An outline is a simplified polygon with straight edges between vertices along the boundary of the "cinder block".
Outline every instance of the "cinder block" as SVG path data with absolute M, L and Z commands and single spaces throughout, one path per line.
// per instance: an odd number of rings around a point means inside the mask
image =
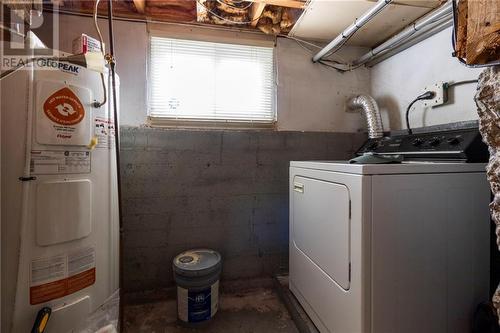
M 173 257 L 184 250 L 195 247 L 209 247 L 222 252 L 224 263 L 224 278 L 248 278 L 271 275 L 286 270 L 288 265 L 288 185 L 289 164 L 290 160 L 329 160 L 350 158 L 353 150 L 365 139 L 364 134 L 285 132 L 269 131 L 176 130 L 144 128 L 123 128 L 122 166 L 124 227 L 125 231 L 124 247 L 125 291 L 137 291 L 168 287 L 173 283 L 171 264 Z
M 252 169 L 256 164 L 256 154 L 258 147 L 258 139 L 254 131 L 230 131 L 222 133 L 221 158 L 221 164 L 232 166 L 240 166 L 248 170 Z
M 128 127 L 124 128 L 122 127 L 120 131 L 120 145 L 122 149 L 127 148 L 131 149 L 135 146 L 135 142 L 134 131 L 130 128 Z
M 195 151 L 216 151 L 220 145 L 222 133 L 221 131 L 209 131 L 187 130 L 164 129 L 158 128 L 148 128 L 147 131 L 147 137 L 148 139 L 147 144 L 148 148 L 158 148 L 162 150 L 171 150 L 182 151 L 186 150 Z
M 266 131 L 260 131 L 257 133 L 258 145 L 259 150 L 271 150 L 278 151 L 287 149 L 286 144 L 286 132 Z
M 210 226 L 214 225 L 221 226 L 226 228 L 237 227 L 245 228 L 252 220 L 253 211 L 254 195 L 218 195 L 210 198 L 210 213 L 208 217 L 210 221 Z
M 257 195 L 254 202 L 253 217 L 253 225 L 268 224 L 281 224 L 289 226 L 283 222 L 288 221 L 289 207 L 289 197 L 288 192 L 280 194 L 265 194 Z
M 135 235 L 135 231 L 149 230 L 153 232 L 157 230 L 164 230 L 168 231 L 171 230 L 171 218 L 170 214 L 164 214 L 149 213 L 145 214 L 128 214 L 123 217 L 124 230 L 131 235 Z
M 328 152 L 328 156 L 333 160 L 344 160 L 348 159 L 352 157 L 353 145 L 353 139 L 355 136 L 355 134 L 349 133 L 333 133 L 326 135 L 326 140 Z M 366 137 L 363 138 L 366 140 Z
M 288 226 L 281 223 L 266 223 L 262 224 L 253 224 L 253 239 L 261 254 L 278 254 L 286 252 L 288 248 Z
M 288 193 L 288 175 L 289 167 L 288 169 L 289 162 L 287 163 L 282 163 L 282 165 L 261 165 L 257 166 L 255 175 L 254 190 L 254 194 L 281 193 Z
M 169 231 L 164 229 L 160 229 L 152 230 L 144 229 L 142 230 L 124 231 L 123 242 L 124 242 L 123 246 L 126 248 L 134 248 L 157 247 L 163 247 L 168 246 L 168 239 Z

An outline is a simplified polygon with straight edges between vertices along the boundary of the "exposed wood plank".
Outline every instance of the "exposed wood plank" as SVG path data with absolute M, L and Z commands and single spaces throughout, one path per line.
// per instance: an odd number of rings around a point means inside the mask
M 170 22 L 196 22 L 200 11 L 197 9 L 197 0 L 113 0 L 114 6 L 114 13 L 116 17 L 139 18 L 143 19 L 148 18 L 155 20 Z M 220 15 L 228 18 L 233 21 L 241 20 L 246 21 L 252 20 L 251 26 L 254 28 L 258 26 L 259 20 L 266 13 L 267 5 L 276 5 L 271 8 L 280 8 L 286 6 L 288 11 L 302 12 L 302 8 L 305 6 L 306 2 L 301 0 L 246 0 L 252 2 L 250 8 L 246 4 L 240 9 L 227 5 L 223 2 L 217 2 L 217 0 L 211 0 L 209 4 L 215 4 L 217 11 L 221 13 Z M 63 10 L 92 14 L 96 0 L 64 0 L 61 4 Z M 282 23 L 279 28 L 289 30 L 295 22 L 296 17 L 287 12 L 286 19 L 281 22 L 273 22 L 273 28 Z M 206 21 L 199 21 L 202 23 L 228 25 L 227 21 L 213 19 Z M 99 14 L 106 14 L 106 10 L 108 1 L 101 1 L 99 8 Z M 46 3 L 47 8 L 51 8 Z
M 253 27 L 256 27 L 258 23 L 259 19 L 263 12 L 265 8 L 266 4 L 265 2 L 255 2 L 257 3 L 253 3 L 251 8 L 249 18 L 250 16 L 251 24 L 249 24 Z
M 500 1 L 496 0 L 475 0 L 473 1 L 468 1 L 467 39 L 466 61 L 470 64 L 483 64 L 500 58 Z
M 113 0 L 113 12 L 117 17 L 138 18 L 143 18 L 143 16 L 137 12 L 135 7 L 132 1 L 121 1 Z M 65 0 L 63 4 L 59 7 L 65 10 L 91 14 L 94 12 L 95 1 L 87 1 Z M 98 11 L 100 15 L 107 15 L 107 11 L 108 1 L 101 0 L 99 6 Z
M 156 20 L 162 21 L 173 22 L 196 22 L 196 11 L 189 11 L 174 9 L 170 9 L 153 6 L 146 6 L 146 16 Z
M 144 13 L 139 13 L 133 1 L 113 0 L 113 8 L 115 16 L 119 17 L 143 19 L 150 16 L 152 19 L 170 22 L 196 22 L 196 0 L 145 0 L 145 8 Z M 95 2 L 90 0 L 86 1 L 76 0 L 65 0 L 60 8 L 69 11 L 80 13 L 92 14 L 94 9 Z M 107 15 L 107 5 L 108 1 L 101 0 L 99 7 L 99 15 Z M 44 6 L 50 8 L 49 4 Z
M 146 2 L 146 0 L 133 0 L 133 2 L 136 8 L 139 13 L 144 14 L 145 10 Z
M 172 9 L 173 8 L 181 10 L 192 11 L 190 10 L 196 9 L 196 5 L 197 1 L 195 0 L 147 0 L 146 3 L 147 7 L 152 7 Z
M 196 0 L 146 0 L 146 16 L 156 20 L 174 22 L 195 22 L 197 17 L 196 4 Z
M 248 0 L 249 2 L 262 3 L 269 5 L 281 6 L 282 7 L 295 8 L 302 9 L 304 8 L 306 3 L 302 1 L 296 0 Z
M 467 8 L 468 0 L 460 0 L 458 4 L 457 27 L 457 32 L 455 50 L 458 57 L 462 58 L 466 58 L 467 33 Z

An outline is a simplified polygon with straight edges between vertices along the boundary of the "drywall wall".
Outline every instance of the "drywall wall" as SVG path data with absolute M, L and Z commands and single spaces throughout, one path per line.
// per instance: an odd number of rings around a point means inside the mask
M 360 93 L 369 93 L 370 89 L 369 85 L 370 77 L 369 69 L 361 68 L 351 72 L 341 73 L 331 68 L 312 63 L 311 59 L 312 54 L 299 46 L 295 41 L 284 38 L 278 38 L 276 50 L 277 68 L 277 110 L 278 121 L 277 126 L 279 130 L 333 131 L 346 132 L 354 132 L 364 129 L 365 125 L 359 113 L 345 112 L 345 101 L 350 97 Z M 337 59 L 349 59 L 361 55 L 367 49 L 350 47 L 343 50 L 337 54 Z
M 277 99 L 277 130 L 356 132 L 364 129 L 365 125 L 360 115 L 356 113 L 345 113 L 343 104 L 347 98 L 357 93 L 367 93 L 370 89 L 369 70 L 364 68 L 348 73 L 342 74 L 330 68 L 310 62 L 311 54 L 298 45 L 295 41 L 279 38 L 276 45 Z M 147 109 L 147 63 L 148 35 L 146 23 L 116 21 L 114 26 L 117 69 L 121 83 L 120 93 L 121 121 L 122 125 L 139 126 L 146 123 Z M 72 51 L 72 40 L 83 32 L 93 36 L 97 35 L 91 18 L 60 14 L 59 19 L 59 49 L 68 52 Z M 54 17 L 49 13 L 44 13 L 45 24 L 36 32 L 43 41 L 48 40 L 49 28 Z M 341 57 L 350 57 L 362 53 L 363 49 L 357 48 L 350 48 L 342 52 Z M 104 39 L 107 40 L 107 21 L 99 20 Z
M 417 96 L 423 93 L 424 87 L 442 81 L 454 82 L 464 80 L 477 79 L 481 69 L 470 69 L 460 64 L 455 58 L 451 57 L 452 50 L 451 45 L 451 27 L 374 66 L 371 70 L 371 90 L 374 97 L 377 101 L 384 117 L 385 127 L 395 130 L 405 128 L 405 113 L 407 105 Z M 476 90 L 476 84 L 468 84 L 454 87 L 450 89 L 450 100 L 448 104 L 434 108 L 424 108 L 422 103 L 418 102 L 410 112 L 410 123 L 412 127 L 418 127 L 470 120 L 474 120 L 478 118 L 473 98 Z
M 129 292 L 163 288 L 173 284 L 171 262 L 174 256 L 186 249 L 200 247 L 209 247 L 220 251 L 223 257 L 223 279 L 230 279 L 269 276 L 288 269 L 288 183 L 289 160 L 348 159 L 366 138 L 365 134 L 273 131 L 225 131 L 175 130 L 129 127 L 123 127 L 122 132 L 122 163 L 124 226 L 124 289 Z

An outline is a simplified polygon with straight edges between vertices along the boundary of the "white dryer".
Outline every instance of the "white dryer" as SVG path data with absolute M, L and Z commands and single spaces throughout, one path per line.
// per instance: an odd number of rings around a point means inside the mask
M 470 332 L 473 313 L 477 304 L 488 299 L 489 287 L 489 238 L 490 222 L 488 206 L 490 193 L 482 163 L 448 163 L 414 162 L 398 164 L 350 164 L 346 162 L 315 162 L 290 162 L 290 289 L 321 332 L 344 333 L 445 333 Z

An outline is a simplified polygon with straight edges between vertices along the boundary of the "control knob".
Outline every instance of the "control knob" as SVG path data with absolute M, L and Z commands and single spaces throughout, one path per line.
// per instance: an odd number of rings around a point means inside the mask
M 369 142 L 368 148 L 367 146 L 368 150 L 374 150 L 378 148 L 379 147 L 379 143 L 378 141 L 374 141 L 370 143 Z
M 425 142 L 422 139 L 418 138 L 417 138 L 413 140 L 412 144 L 417 147 L 422 145 Z
M 460 144 L 461 140 L 459 138 L 455 137 L 451 138 L 446 141 L 451 145 L 455 145 L 453 146 Z
M 429 141 L 429 145 L 435 147 L 439 145 L 440 143 L 441 142 L 439 138 L 433 138 Z

